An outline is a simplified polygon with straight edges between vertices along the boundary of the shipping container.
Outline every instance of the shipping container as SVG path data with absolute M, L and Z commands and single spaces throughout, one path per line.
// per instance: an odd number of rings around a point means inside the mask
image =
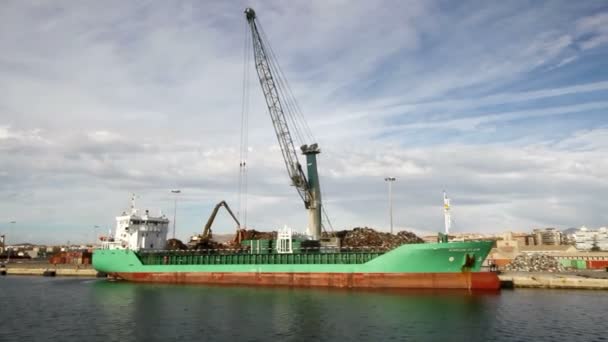
M 91 256 L 91 252 L 59 252 L 51 257 L 49 260 L 49 263 L 54 264 L 73 264 L 78 265 L 87 263 L 90 264 Z
M 586 261 L 584 260 L 571 260 L 572 264 L 572 267 L 576 269 L 586 269 Z
M 602 269 L 608 267 L 608 260 L 588 260 L 586 265 L 588 269 Z

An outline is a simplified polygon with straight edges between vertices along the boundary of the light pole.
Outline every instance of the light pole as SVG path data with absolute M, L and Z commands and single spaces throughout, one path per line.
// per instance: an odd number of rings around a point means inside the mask
M 390 227 L 390 233 L 393 234 L 393 218 L 392 199 L 392 183 L 397 179 L 394 177 L 386 177 L 384 181 L 388 182 L 389 197 L 389 207 Z
M 93 228 L 93 239 L 92 248 L 96 247 L 95 246 L 96 240 L 96 229 L 100 227 L 98 225 L 94 225 Z
M 7 254 L 7 264 L 10 260 L 11 252 L 12 252 L 12 248 L 9 249 L 7 246 L 6 250 Z M 10 225 L 12 226 L 16 224 L 16 221 L 9 221 Z M 9 234 L 8 234 L 11 238 L 12 227 L 10 230 L 9 228 Z M 4 244 L 6 247 L 6 237 L 4 237 Z
M 177 195 L 181 193 L 181 190 L 175 189 L 177 190 L 171 190 L 171 192 L 175 194 L 174 203 L 174 212 L 173 229 L 172 238 L 175 239 L 176 225 L 176 217 L 177 199 Z

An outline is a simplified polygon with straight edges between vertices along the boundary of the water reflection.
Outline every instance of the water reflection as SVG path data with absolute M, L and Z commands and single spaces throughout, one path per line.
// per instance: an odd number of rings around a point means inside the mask
M 463 340 L 472 341 L 588 341 L 605 339 L 605 309 L 608 305 L 608 297 L 604 291 L 544 290 L 509 290 L 498 293 L 469 293 L 465 291 L 357 291 L 327 289 L 260 288 L 242 287 L 153 285 L 70 278 L 18 277 L 1 277 L 0 282 L 0 341 L 28 341 L 41 340 L 64 341 L 172 341 L 176 340 L 227 341 L 292 341 L 313 340 L 342 341 L 348 340 L 379 341 Z
M 396 336 L 411 338 L 425 336 L 437 330 L 439 320 L 443 329 L 462 330 L 461 337 L 473 335 L 484 336 L 488 322 L 483 327 L 479 322 L 479 316 L 494 317 L 492 299 L 499 296 L 499 292 L 471 293 L 467 291 L 353 291 L 349 290 L 249 287 L 156 285 L 120 282 L 100 282 L 95 284 L 96 299 L 107 317 L 114 320 L 132 323 L 127 329 L 139 339 L 164 337 L 172 339 L 194 335 L 203 336 L 222 336 L 226 338 L 250 337 L 256 339 L 270 331 L 274 339 L 293 340 L 324 338 L 337 339 L 383 339 L 386 333 Z

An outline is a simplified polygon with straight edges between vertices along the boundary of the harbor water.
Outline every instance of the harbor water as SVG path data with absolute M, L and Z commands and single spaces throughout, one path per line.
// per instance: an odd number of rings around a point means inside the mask
M 605 325 L 605 311 L 608 306 L 608 294 L 602 291 L 518 289 L 489 293 L 428 291 L 385 292 L 314 289 L 230 287 L 140 284 L 83 278 L 53 278 L 22 276 L 0 276 L 0 341 L 194 341 L 422 341 L 427 340 L 476 341 L 608 341 L 608 330 Z

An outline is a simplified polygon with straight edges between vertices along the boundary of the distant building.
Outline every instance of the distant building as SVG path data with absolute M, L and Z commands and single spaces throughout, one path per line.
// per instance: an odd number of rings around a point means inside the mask
M 603 227 L 596 229 L 590 229 L 584 226 L 582 226 L 573 236 L 575 241 L 575 245 L 577 249 L 582 250 L 590 250 L 594 247 L 594 243 L 601 250 L 605 251 L 608 250 L 608 228 Z
M 426 235 L 421 237 L 424 242 L 427 243 L 434 243 L 438 242 L 438 235 Z
M 24 251 L 24 255 L 26 255 L 33 259 L 38 258 L 39 256 L 38 252 L 40 251 L 36 248 L 33 249 Z
M 476 241 L 497 240 L 497 236 L 492 234 L 472 233 L 468 233 L 450 233 L 448 236 L 448 240 L 451 242 Z M 434 243 L 438 242 L 438 235 L 437 234 L 433 235 L 429 235 L 423 236 L 420 238 L 426 243 Z
M 575 245 L 576 242 L 574 238 L 574 234 L 562 234 L 562 244 L 565 245 Z
M 520 248 L 519 251 L 520 253 L 531 254 L 543 254 L 550 255 L 568 253 L 574 253 L 578 251 L 574 246 L 566 245 L 540 245 L 538 246 L 525 246 Z
M 535 245 L 535 239 L 534 235 L 526 233 L 508 232 L 504 233 L 501 237 L 507 246 L 509 245 L 513 246 L 514 244 L 518 246 L 529 246 Z
M 541 229 L 534 229 L 533 232 L 535 243 L 535 245 L 562 245 L 562 232 L 555 228 L 543 228 Z

